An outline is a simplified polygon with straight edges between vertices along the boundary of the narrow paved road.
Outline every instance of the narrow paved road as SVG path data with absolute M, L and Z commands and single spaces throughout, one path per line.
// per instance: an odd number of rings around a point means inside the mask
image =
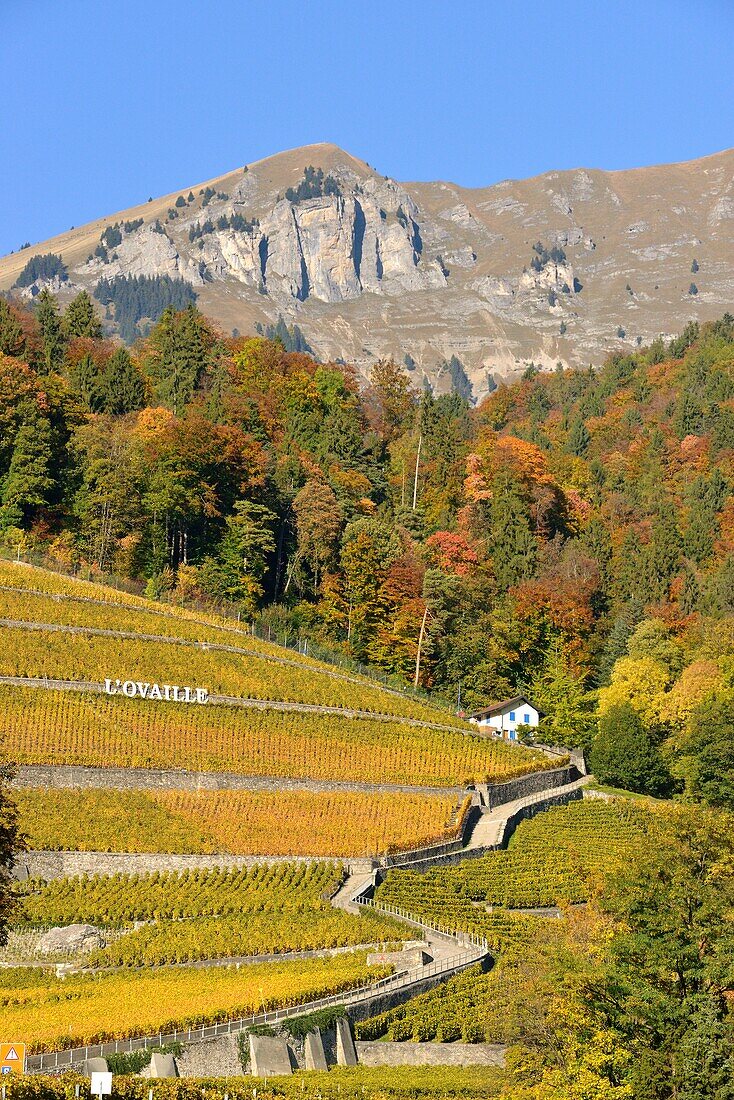
M 557 788 L 538 792 L 483 812 L 475 825 L 464 851 L 488 848 L 497 848 L 501 846 L 508 820 L 520 810 L 531 807 L 551 799 L 563 801 L 564 797 L 574 793 L 593 780 L 592 776 L 584 776 L 573 782 Z

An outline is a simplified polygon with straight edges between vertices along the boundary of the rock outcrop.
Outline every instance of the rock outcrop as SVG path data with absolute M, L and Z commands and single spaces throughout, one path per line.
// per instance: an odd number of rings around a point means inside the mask
M 102 934 L 96 927 L 86 924 L 74 924 L 66 926 L 51 928 L 40 937 L 36 948 L 40 955 L 70 955 L 87 953 L 103 945 L 104 941 Z

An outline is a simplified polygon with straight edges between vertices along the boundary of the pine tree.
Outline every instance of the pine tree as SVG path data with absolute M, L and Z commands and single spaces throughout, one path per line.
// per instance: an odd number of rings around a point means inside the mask
M 92 300 L 87 291 L 81 291 L 69 304 L 63 316 L 63 328 L 66 335 L 70 338 L 77 337 L 95 339 L 100 338 L 102 334 L 102 327 L 95 310 Z
M 70 388 L 80 399 L 91 412 L 102 412 L 105 407 L 105 398 L 101 374 L 91 355 L 86 355 L 70 367 L 68 373 L 68 380 Z
M 624 602 L 640 596 L 646 596 L 646 592 L 641 592 L 641 585 L 644 579 L 642 574 L 644 551 L 636 532 L 630 528 L 626 533 L 616 560 L 615 576 L 617 596 Z
M 469 403 L 473 403 L 473 392 L 471 383 L 467 375 L 463 365 L 456 355 L 452 355 L 448 365 L 448 369 L 451 381 L 451 392 L 459 395 Z
M 490 513 L 491 531 L 491 550 L 496 579 L 501 589 L 507 589 L 534 575 L 538 551 L 537 542 L 532 532 L 527 508 L 517 486 L 508 475 L 500 475 L 494 482 Z
M 106 365 L 101 381 L 101 395 L 104 411 L 117 416 L 141 409 L 145 403 L 145 385 L 142 377 L 133 362 L 129 353 L 124 347 L 119 347 L 113 354 Z
M 17 433 L 14 444 L 8 473 L 2 486 L 2 496 L 0 512 L 0 527 L 18 527 L 26 525 L 34 510 L 47 502 L 47 496 L 54 483 L 50 470 L 52 451 L 52 435 L 50 421 L 38 412 L 34 405 L 26 410 L 24 420 Z
M 181 414 L 193 395 L 202 378 L 208 363 L 209 334 L 201 316 L 194 306 L 178 313 L 171 308 L 165 310 L 151 337 L 153 356 L 151 370 L 159 399 L 177 415 Z
M 597 676 L 597 684 L 601 686 L 609 685 L 612 670 L 617 660 L 627 654 L 627 645 L 628 641 L 642 617 L 642 606 L 637 602 L 631 601 L 624 610 L 614 620 L 599 661 Z
M 267 557 L 276 550 L 271 528 L 276 517 L 268 508 L 250 501 L 244 500 L 235 503 L 234 512 L 227 520 L 227 529 L 221 542 L 217 556 L 206 558 L 201 567 L 202 586 L 208 593 L 218 599 L 241 603 L 247 616 L 253 613 L 263 593 L 262 581 L 267 571 Z
M 686 555 L 698 563 L 703 562 L 712 555 L 717 524 L 715 513 L 704 496 L 698 496 L 694 501 L 689 511 L 687 528 L 684 536 L 683 545 Z
M 45 288 L 38 297 L 36 314 L 43 342 L 43 358 L 46 372 L 50 373 L 58 370 L 63 360 L 64 348 L 64 336 L 56 298 Z
M 701 597 L 701 588 L 696 573 L 692 568 L 688 567 L 685 573 L 684 581 L 680 597 L 680 603 L 681 609 L 685 615 L 693 614 L 698 608 Z
M 591 440 L 591 436 L 583 419 L 579 416 L 572 423 L 568 436 L 566 448 L 569 453 L 580 457 L 584 455 L 588 449 Z
M 652 524 L 652 535 L 647 557 L 647 562 L 650 572 L 650 580 L 653 590 L 659 598 L 667 594 L 670 583 L 680 569 L 682 542 L 676 511 L 673 505 L 667 502 L 662 504 Z

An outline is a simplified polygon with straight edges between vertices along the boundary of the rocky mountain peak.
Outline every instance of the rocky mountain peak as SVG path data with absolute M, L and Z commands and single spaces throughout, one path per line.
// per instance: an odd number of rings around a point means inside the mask
M 441 387 L 450 374 L 444 366 L 455 355 L 479 392 L 495 377 L 520 371 L 531 361 L 541 366 L 587 362 L 676 330 L 689 319 L 714 317 L 731 307 L 733 286 L 729 259 L 734 231 L 734 154 L 729 152 L 685 164 L 614 173 L 580 169 L 471 190 L 447 183 L 399 183 L 333 145 L 320 144 L 286 152 L 86 226 L 34 247 L 31 254 L 61 254 L 69 277 L 57 287 L 63 296 L 82 286 L 93 292 L 102 278 L 163 275 L 183 280 L 195 290 L 201 308 L 227 329 L 247 330 L 279 319 L 297 323 L 318 355 L 349 360 L 364 368 L 383 355 L 406 356 Z M 12 287 L 30 254 L 17 253 L 0 261 L 0 290 Z M 24 287 L 25 294 L 37 293 L 40 284 Z

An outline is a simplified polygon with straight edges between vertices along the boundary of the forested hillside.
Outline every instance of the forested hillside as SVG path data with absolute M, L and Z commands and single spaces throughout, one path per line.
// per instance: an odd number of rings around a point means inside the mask
M 475 410 L 460 396 L 414 392 L 404 371 L 391 362 L 375 363 L 367 388 L 350 368 L 285 350 L 281 340 L 222 337 L 196 309 L 166 310 L 157 326 L 130 352 L 102 339 L 92 302 L 83 292 L 60 314 L 54 298 L 44 290 L 30 312 L 0 299 L 0 525 L 4 544 L 13 552 L 41 551 L 69 567 L 137 580 L 148 595 L 183 600 L 207 599 L 292 630 L 422 685 L 469 708 L 523 689 L 547 712 L 547 736 L 589 746 L 600 715 L 597 771 L 611 781 L 663 793 L 675 778 L 715 801 L 732 797 L 709 777 L 722 767 L 700 762 L 713 748 L 696 740 L 703 724 L 725 730 L 734 662 L 734 318 L 687 328 L 680 337 L 581 371 L 527 372 L 521 381 L 499 388 Z M 626 774 L 615 774 L 615 744 L 628 744 Z

